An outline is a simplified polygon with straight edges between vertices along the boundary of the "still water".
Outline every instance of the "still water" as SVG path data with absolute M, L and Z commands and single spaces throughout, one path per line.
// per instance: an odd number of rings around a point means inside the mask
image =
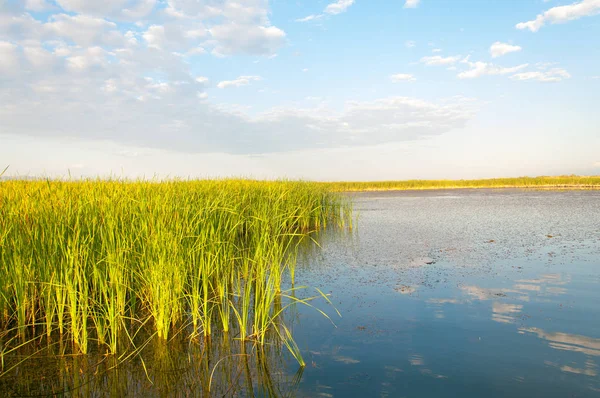
M 317 238 L 322 248 L 301 250 L 296 271 L 296 286 L 307 285 L 329 294 L 333 306 L 322 299 L 310 302 L 328 314 L 329 320 L 315 309 L 301 305 L 291 306 L 284 316 L 308 366 L 302 370 L 278 339 L 262 348 L 240 346 L 237 336 L 215 336 L 209 344 L 174 340 L 167 345 L 143 343 L 143 350 L 118 359 L 100 354 L 84 356 L 56 355 L 64 351 L 58 343 L 46 347 L 31 345 L 5 358 L 4 374 L 0 381 L 0 396 L 125 396 L 194 397 L 198 396 L 385 397 L 600 397 L 600 191 L 468 190 L 399 192 L 352 194 L 358 220 L 354 232 L 326 231 Z M 298 297 L 310 295 L 316 290 L 297 290 Z
M 353 238 L 330 235 L 323 238 L 321 252 L 314 258 L 306 257 L 296 275 L 298 283 L 320 287 L 329 294 L 341 317 L 328 310 L 335 325 L 314 311 L 302 308 L 294 333 L 308 363 L 295 396 L 313 397 L 600 397 L 600 191 L 460 190 L 448 191 L 370 193 L 354 195 L 355 208 L 359 215 L 358 229 Z

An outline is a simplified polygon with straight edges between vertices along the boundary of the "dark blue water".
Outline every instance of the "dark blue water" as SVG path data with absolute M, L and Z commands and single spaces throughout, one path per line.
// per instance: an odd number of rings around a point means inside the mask
M 310 308 L 302 308 L 293 332 L 307 363 L 296 397 L 600 397 L 600 191 L 462 190 L 355 194 L 355 208 L 359 215 L 358 227 L 353 237 L 324 236 L 321 253 L 316 258 L 306 257 L 297 271 L 297 283 L 319 287 L 330 296 L 341 317 L 321 301 L 319 307 L 325 309 L 335 324 Z

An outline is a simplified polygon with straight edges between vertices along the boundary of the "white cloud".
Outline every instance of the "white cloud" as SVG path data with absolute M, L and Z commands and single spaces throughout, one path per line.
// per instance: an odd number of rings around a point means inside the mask
M 439 66 L 452 65 L 461 60 L 461 56 L 452 56 L 444 57 L 437 55 L 439 56 L 428 56 L 421 58 L 420 62 L 426 65 L 431 66 Z
M 467 99 L 456 98 L 435 102 L 422 101 L 414 98 L 394 97 L 362 102 L 347 102 L 341 112 L 320 103 L 308 108 L 277 107 L 251 117 L 245 109 L 233 105 L 215 106 L 206 101 L 206 94 L 198 90 L 198 83 L 181 84 L 147 78 L 130 81 L 121 77 L 107 78 L 106 72 L 101 78 L 76 73 L 49 81 L 46 89 L 36 92 L 34 101 L 29 101 L 33 88 L 25 87 L 8 100 L 0 91 L 0 125 L 15 135 L 34 137 L 69 137 L 87 140 L 107 140 L 122 144 L 192 153 L 220 152 L 249 154 L 290 151 L 304 149 L 350 147 L 413 140 L 442 134 L 453 129 L 464 127 L 477 110 L 477 103 Z M 253 80 L 246 76 L 235 80 Z
M 126 18 L 132 20 L 138 20 L 145 17 L 151 13 L 156 5 L 158 0 L 138 0 L 127 3 L 131 6 L 122 10 L 122 15 Z
M 161 49 L 163 45 L 167 42 L 165 32 L 164 26 L 158 25 L 151 25 L 142 35 L 148 46 L 154 48 Z
M 200 47 L 196 47 L 191 49 L 186 52 L 186 55 L 197 55 L 206 54 L 206 50 L 204 48 Z
M 111 55 L 107 51 L 100 47 L 90 47 L 79 51 L 75 54 L 66 58 L 68 68 L 75 72 L 85 72 L 92 67 L 101 66 L 107 66 L 107 55 Z
M 222 81 L 217 84 L 217 87 L 221 89 L 229 87 L 238 87 L 246 85 L 249 85 L 251 81 L 260 81 L 262 78 L 259 76 L 241 76 L 237 78 L 238 79 L 227 81 Z
M 433 102 L 401 97 L 384 98 L 365 102 L 347 102 L 342 110 L 319 103 L 308 108 L 276 107 L 257 115 L 234 104 L 217 106 L 208 101 L 206 89 L 209 85 L 203 63 L 191 64 L 189 54 L 198 49 L 222 55 L 237 54 L 271 55 L 285 43 L 285 32 L 270 23 L 267 0 L 224 1 L 210 0 L 189 1 L 177 0 L 163 2 L 170 11 L 154 10 L 153 17 L 134 25 L 119 23 L 127 17 L 124 11 L 153 3 L 134 0 L 123 2 L 106 0 L 104 9 L 100 2 L 59 0 L 47 18 L 37 20 L 23 9 L 24 3 L 0 12 L 0 127 L 16 136 L 40 138 L 66 137 L 83 140 L 98 140 L 185 152 L 202 152 L 255 153 L 376 144 L 419 139 L 463 127 L 476 111 L 472 102 L 460 99 Z M 256 83 L 258 76 L 240 76 L 233 80 L 210 84 L 230 88 Z
M 246 0 L 242 2 L 230 0 L 199 0 L 195 1 L 181 0 L 165 0 L 166 9 L 156 10 L 157 0 L 113 0 L 99 1 L 77 0 L 57 0 L 57 5 L 74 15 L 63 13 L 51 15 L 49 23 L 34 22 L 44 26 L 28 29 L 32 32 L 37 29 L 39 37 L 47 37 L 50 31 L 58 38 L 72 40 L 83 46 L 99 45 L 122 46 L 124 40 L 131 42 L 139 40 L 143 37 L 147 44 L 154 49 L 179 52 L 183 54 L 202 52 L 208 50 L 219 57 L 238 54 L 267 55 L 273 54 L 286 43 L 284 31 L 269 22 L 269 0 Z M 124 38 L 114 22 L 124 21 L 135 21 L 137 27 L 145 30 L 143 35 Z M 26 17 L 16 14 L 7 21 L 12 25 L 32 24 Z M 11 26 L 11 32 L 24 31 L 19 27 Z M 0 34 L 3 29 L 3 21 L 0 21 Z M 150 19 L 143 19 L 149 16 L 155 17 Z
M 436 48 L 432 49 L 433 54 L 434 53 L 437 53 L 442 52 L 442 49 Z
M 417 79 L 411 74 L 405 74 L 399 73 L 401 74 L 395 74 L 390 76 L 391 81 L 395 83 L 404 82 L 414 81 Z
M 567 5 L 554 7 L 540 14 L 533 20 L 525 22 L 519 23 L 516 26 L 517 29 L 528 29 L 533 32 L 536 32 L 548 22 L 554 24 L 559 23 L 563 23 L 581 18 L 585 16 L 592 16 L 600 13 L 600 0 L 582 0 L 582 1 Z
M 321 14 L 311 14 L 313 15 L 309 15 L 303 18 L 296 19 L 295 21 L 298 22 L 308 22 L 310 21 L 319 19 L 323 17 L 325 15 Z
M 338 0 L 338 1 L 328 4 L 325 8 L 321 14 L 312 14 L 305 17 L 296 19 L 295 22 L 305 22 L 314 21 L 323 18 L 326 14 L 331 15 L 336 15 L 341 13 L 346 12 L 349 7 L 354 4 L 354 0 Z
M 103 85 L 102 90 L 108 93 L 113 93 L 117 91 L 118 90 L 117 83 L 115 79 L 107 79 L 105 82 L 104 87 Z
M 335 15 L 345 12 L 353 3 L 354 5 L 354 0 L 339 0 L 326 6 L 325 10 L 324 8 L 324 13 Z
M 187 54 L 201 54 L 205 52 L 204 48 L 197 45 L 206 43 L 206 41 L 199 42 L 203 39 L 206 39 L 209 33 L 205 28 L 195 26 L 194 29 L 189 29 L 185 24 L 168 22 L 164 25 L 151 24 L 142 35 L 142 36 L 148 47 L 160 50 L 183 52 Z
M 0 41 L 0 70 L 4 73 L 11 74 L 17 71 L 19 67 L 19 58 L 16 45 L 9 42 Z
M 205 28 L 202 28 L 198 29 L 194 29 L 188 30 L 185 34 L 186 37 L 194 39 L 206 37 L 208 33 L 206 29 Z
M 230 21 L 234 21 L 241 24 L 256 24 L 265 26 L 268 25 L 269 4 L 269 0 L 247 0 L 241 1 L 237 0 L 166 0 L 171 13 L 182 18 L 210 20 L 214 20 L 224 19 Z
M 195 81 L 201 84 L 205 84 L 208 83 L 209 79 L 208 77 L 203 76 L 199 76 L 195 78 Z
M 29 10 L 36 12 L 42 12 L 50 10 L 54 7 L 46 1 L 48 0 L 25 0 L 24 9 Z
M 242 1 L 228 0 L 167 0 L 160 24 L 164 29 L 164 38 L 168 43 L 168 48 L 180 48 L 185 54 L 190 48 L 199 48 L 210 51 L 217 56 L 227 56 L 239 54 L 262 55 L 270 55 L 286 44 L 286 35 L 283 30 L 271 24 L 269 20 L 269 0 L 246 0 Z
M 267 54 L 272 54 L 284 44 L 286 35 L 284 31 L 274 26 L 243 25 L 235 23 L 217 25 L 209 30 L 213 38 L 217 39 L 217 44 L 212 52 L 221 55 L 229 55 L 237 53 L 245 53 L 258 55 Z
M 77 44 L 87 46 L 96 44 L 109 45 L 120 45 L 124 41 L 123 36 L 117 29 L 117 25 L 113 22 L 108 21 L 104 19 L 83 15 L 77 15 L 57 14 L 50 17 L 49 22 L 44 25 L 48 32 L 57 37 L 71 40 Z
M 124 8 L 128 0 L 109 0 L 99 1 L 77 0 L 56 0 L 56 3 L 65 10 L 67 11 L 86 14 L 99 15 L 107 15 L 116 10 Z
M 414 48 L 416 46 L 416 42 L 411 40 L 409 40 L 405 42 L 405 46 L 408 48 Z
M 30 64 L 36 68 L 43 70 L 51 67 L 57 63 L 57 59 L 55 55 L 51 53 L 42 47 L 33 45 L 34 46 L 23 47 L 23 52 L 24 56 Z
M 522 49 L 520 46 L 512 45 L 505 43 L 500 42 L 496 42 L 491 45 L 490 49 L 490 53 L 493 59 L 494 58 L 495 58 L 505 55 L 509 53 L 521 51 Z
M 109 17 L 121 20 L 138 19 L 148 15 L 154 8 L 157 2 L 156 0 L 104 0 L 100 1 L 80 0 L 56 0 L 57 5 L 67 11 L 82 14 L 98 17 Z
M 511 74 L 519 71 L 529 66 L 528 64 L 524 64 L 513 67 L 503 67 L 495 65 L 490 63 L 480 62 L 471 62 L 467 59 L 461 61 L 469 65 L 470 69 L 462 72 L 457 75 L 459 79 L 467 79 L 476 78 L 487 75 L 502 75 Z
M 404 7 L 407 8 L 415 8 L 419 5 L 420 1 L 421 0 L 406 0 L 405 3 Z
M 540 71 L 526 72 L 518 73 L 512 76 L 511 75 L 511 79 L 524 81 L 525 80 L 533 80 L 543 82 L 558 82 L 571 77 L 571 75 L 565 70 L 561 68 L 555 68 L 545 71 Z

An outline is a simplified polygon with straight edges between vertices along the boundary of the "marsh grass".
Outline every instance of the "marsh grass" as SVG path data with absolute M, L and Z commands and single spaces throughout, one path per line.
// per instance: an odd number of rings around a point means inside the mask
M 407 180 L 403 181 L 335 182 L 319 183 L 324 187 L 332 191 L 370 191 L 403 190 L 446 189 L 477 188 L 537 188 L 541 189 L 546 188 L 569 189 L 600 189 L 600 176 L 571 176 L 550 176 L 484 179 L 470 180 Z
M 289 289 L 282 291 L 282 281 L 287 274 L 293 280 L 298 244 L 312 233 L 329 225 L 351 226 L 351 208 L 347 201 L 320 184 L 288 181 L 271 182 L 229 180 L 142 182 L 89 180 L 76 182 L 54 181 L 5 181 L 0 183 L 0 355 L 2 359 L 17 347 L 31 341 L 68 344 L 63 353 L 103 352 L 124 358 L 139 350 L 141 333 L 165 342 L 183 333 L 190 342 L 209 339 L 214 332 L 232 333 L 238 341 L 265 345 L 267 335 L 277 336 L 302 365 L 301 355 L 280 315 L 287 306 L 280 303 L 283 296 L 287 302 L 294 296 Z M 326 296 L 319 291 L 313 298 Z

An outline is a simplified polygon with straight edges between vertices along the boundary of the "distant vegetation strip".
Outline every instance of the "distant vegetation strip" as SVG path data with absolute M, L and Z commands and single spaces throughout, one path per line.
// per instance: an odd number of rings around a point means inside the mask
M 265 344 L 267 335 L 276 336 L 303 365 L 302 359 L 282 316 L 287 302 L 294 301 L 295 288 L 284 290 L 284 279 L 293 281 L 298 244 L 303 238 L 327 225 L 341 226 L 351 221 L 351 208 L 346 197 L 331 192 L 323 185 L 308 182 L 227 180 L 143 182 L 88 180 L 67 182 L 46 180 L 30 181 L 11 180 L 0 183 L 0 361 L 3 367 L 24 342 L 58 341 L 70 342 L 68 351 L 86 353 L 99 350 L 123 356 L 141 346 L 135 335 L 150 335 L 166 341 L 174 334 L 184 334 L 191 339 L 229 332 L 241 341 Z M 320 292 L 314 296 L 328 298 Z
M 541 176 L 539 177 L 497 178 L 489 179 L 465 180 L 416 180 L 394 181 L 350 182 L 328 182 L 320 183 L 327 189 L 333 191 L 373 191 L 406 190 L 449 189 L 474 188 L 535 188 L 580 189 L 600 189 L 600 176 Z

